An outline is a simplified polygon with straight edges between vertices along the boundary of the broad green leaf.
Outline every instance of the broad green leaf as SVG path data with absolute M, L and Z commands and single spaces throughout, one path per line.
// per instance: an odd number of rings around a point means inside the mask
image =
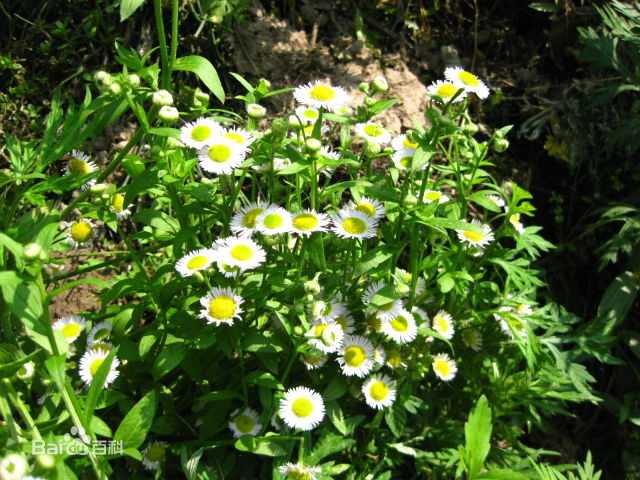
M 125 449 L 135 449 L 142 445 L 153 422 L 156 410 L 157 398 L 157 394 L 155 390 L 151 390 L 140 400 L 139 400 L 127 414 L 118 427 L 114 436 L 114 440 L 118 441 L 122 441 Z
M 216 70 L 209 60 L 201 56 L 194 55 L 177 58 L 173 66 L 173 70 L 180 71 L 187 71 L 196 74 L 216 97 L 224 104 L 225 98 L 225 93 Z
M 246 376 L 246 382 L 249 384 L 253 384 L 268 387 L 273 389 L 282 390 L 284 389 L 283 385 L 269 372 L 258 372 L 253 372 Z
M 606 335 L 611 334 L 616 327 L 623 323 L 634 303 L 640 289 L 640 283 L 632 271 L 625 271 L 613 280 L 605 292 L 598 307 L 596 322 L 600 334 Z
M 288 454 L 288 449 L 282 442 L 291 440 L 291 437 L 280 438 L 276 435 L 271 436 L 259 437 L 244 436 L 237 440 L 234 445 L 237 450 L 265 456 L 274 457 L 284 456 Z
M 465 425 L 465 452 L 469 478 L 474 479 L 482 468 L 490 449 L 490 441 L 492 426 L 491 410 L 488 404 L 487 398 L 483 395 L 479 399 L 471 413 Z
M 120 21 L 122 22 L 128 18 L 143 4 L 145 0 L 121 0 L 120 5 Z
M 187 353 L 185 345 L 181 343 L 173 343 L 164 346 L 164 347 L 156 359 L 152 368 L 152 374 L 155 380 L 158 380 L 180 365 Z
M 115 347 L 110 351 L 108 355 L 100 365 L 97 372 L 93 378 L 87 395 L 85 407 L 85 424 L 90 423 L 99 398 L 100 393 L 104 391 L 103 386 L 111 367 L 113 360 L 117 353 L 118 347 Z

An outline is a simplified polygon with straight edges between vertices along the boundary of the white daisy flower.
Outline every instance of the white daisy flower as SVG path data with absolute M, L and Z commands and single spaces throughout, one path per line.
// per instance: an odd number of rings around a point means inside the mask
M 313 351 L 302 355 L 302 360 L 307 370 L 313 370 L 318 369 L 325 365 L 328 359 L 327 355 L 321 352 L 317 351 Z
M 232 174 L 234 170 L 240 166 L 244 160 L 246 155 L 246 149 L 235 141 L 220 137 L 214 137 L 209 144 L 201 148 L 198 152 L 198 156 L 200 167 L 207 172 L 217 174 Z
M 332 217 L 333 223 L 333 230 L 335 234 L 343 238 L 371 238 L 376 236 L 377 230 L 377 221 L 365 214 L 359 211 L 350 209 L 341 209 L 338 214 Z
M 472 73 L 465 70 L 461 67 L 457 66 L 458 67 L 450 67 L 446 68 L 444 74 L 445 78 L 460 88 L 464 88 L 467 93 L 474 93 L 481 99 L 486 99 L 489 95 L 489 89 L 484 82 L 480 80 L 477 76 Z
M 524 229 L 524 225 L 521 221 L 521 215 L 518 213 L 509 216 L 509 222 L 519 234 L 523 233 Z
M 450 102 L 455 96 L 454 104 L 460 102 L 465 99 L 467 94 L 464 88 L 449 81 L 438 80 L 438 81 L 432 83 L 427 89 L 427 94 L 432 97 L 437 97 L 446 102 Z M 455 97 L 458 91 L 462 90 L 459 95 Z
M 344 337 L 344 331 L 341 325 L 333 321 L 314 321 L 306 335 L 310 339 L 308 343 L 316 349 L 324 353 L 333 353 L 340 350 Z
M 497 195 L 488 195 L 486 198 L 496 205 L 498 207 L 502 209 L 506 208 L 506 203 L 504 199 L 501 197 Z
M 228 326 L 233 325 L 235 319 L 241 319 L 242 307 L 243 299 L 230 288 L 213 288 L 206 296 L 200 299 L 200 303 L 202 307 L 199 317 L 205 319 L 209 324 L 213 324 L 217 326 L 226 325 Z
M 349 101 L 349 97 L 346 91 L 342 87 L 333 86 L 328 83 L 320 81 L 316 81 L 296 88 L 293 94 L 297 102 L 304 105 L 318 109 L 323 108 L 330 111 L 335 111 L 346 105 Z
M 78 150 L 73 150 L 70 154 L 70 158 L 67 164 L 66 170 L 67 174 L 80 177 L 91 174 L 96 171 L 96 166 L 87 154 Z M 86 190 L 96 183 L 96 179 L 89 179 L 81 188 L 81 190 Z
M 494 313 L 494 317 L 499 323 L 500 328 L 504 334 L 513 339 L 516 335 L 519 337 L 526 337 L 527 333 L 526 320 L 519 316 L 513 315 L 514 311 L 512 307 L 505 306 L 500 308 L 498 313 Z
M 376 282 L 368 287 L 362 297 L 363 304 L 373 310 L 378 321 L 386 321 L 394 318 L 403 310 L 404 306 L 401 300 L 395 298 L 390 302 L 380 305 L 374 305 L 373 302 L 374 297 L 383 289 L 387 288 L 387 285 L 383 282 Z
M 369 122 L 365 123 L 362 123 L 355 125 L 355 135 L 373 144 L 382 145 L 389 143 L 391 140 L 391 134 L 380 124 L 373 122 Z
M 298 463 L 295 464 L 291 463 L 287 463 L 279 467 L 279 473 L 292 480 L 316 480 L 318 475 L 321 473 L 321 468 L 317 467 L 313 467 L 306 465 Z
M 386 375 L 373 375 L 362 386 L 362 392 L 369 407 L 380 410 L 389 407 L 394 403 L 396 396 L 396 382 Z
M 433 357 L 432 367 L 437 377 L 444 381 L 449 381 L 453 379 L 456 375 L 457 371 L 457 366 L 456 362 L 449 357 L 446 353 L 441 353 L 443 354 L 438 354 Z
M 478 352 L 482 350 L 483 341 L 481 333 L 477 329 L 469 328 L 462 331 L 462 339 L 465 344 L 474 351 Z
M 88 219 L 80 219 L 72 223 L 68 224 L 67 233 L 67 241 L 72 247 L 77 248 L 89 243 L 93 238 L 95 234 L 95 225 L 93 221 Z
M 244 149 L 248 150 L 251 144 L 255 141 L 256 137 L 246 130 L 235 127 L 231 128 L 222 130 L 221 136 L 226 139 L 234 142 Z
M 370 373 L 373 368 L 374 364 L 373 358 L 374 350 L 373 346 L 369 340 L 362 336 L 354 336 L 348 335 L 344 337 L 342 348 L 337 360 L 341 367 L 343 374 L 347 376 L 354 376 L 363 377 Z
M 340 324 L 345 334 L 353 334 L 355 330 L 354 323 L 355 325 L 354 319 L 349 312 L 345 312 L 335 317 L 334 321 L 339 324 Z
M 208 145 L 223 132 L 223 128 L 219 123 L 212 119 L 206 118 L 200 118 L 194 122 L 184 125 L 181 129 L 180 138 L 181 142 L 189 147 L 199 150 Z
M 385 216 L 385 209 L 382 203 L 377 200 L 366 197 L 362 197 L 357 201 L 351 201 L 348 205 L 349 209 L 358 211 L 363 213 L 369 217 L 373 219 L 377 220 Z
M 22 480 L 27 472 L 28 468 L 28 464 L 23 455 L 16 453 L 8 453 L 0 462 L 0 479 L 5 480 Z
M 520 303 L 516 305 L 515 310 L 516 314 L 520 315 L 521 316 L 529 316 L 533 314 L 533 310 L 530 304 Z
M 182 277 L 189 277 L 200 271 L 208 269 L 216 260 L 216 256 L 214 250 L 205 248 L 192 251 L 176 262 L 175 269 Z
M 423 201 L 428 204 L 433 203 L 443 204 L 449 201 L 449 197 L 445 194 L 439 191 L 433 190 L 425 190 L 423 197 Z
M 84 353 L 80 360 L 79 369 L 79 374 L 85 385 L 89 386 L 92 382 L 100 367 L 109 354 L 109 350 L 101 347 L 92 347 Z M 119 374 L 118 368 L 120 363 L 117 357 L 114 356 L 103 387 L 106 388 L 115 381 Z
M 453 319 L 451 315 L 444 310 L 440 310 L 433 318 L 432 323 L 432 329 L 447 340 L 453 338 L 455 331 Z
M 80 335 L 85 328 L 86 322 L 82 316 L 72 315 L 57 320 L 52 326 L 54 330 L 60 331 L 66 341 L 70 344 L 74 342 Z
M 412 162 L 411 161 L 416 150 L 407 149 L 403 149 L 394 152 L 391 157 L 394 167 L 401 171 L 408 170 L 410 167 Z
M 228 237 L 221 242 L 215 249 L 221 270 L 230 267 L 236 267 L 241 271 L 254 269 L 261 265 L 266 260 L 266 254 L 263 248 L 251 239 L 247 237 Z
M 270 206 L 257 216 L 256 221 L 256 229 L 261 233 L 265 235 L 276 235 L 290 232 L 292 229 L 292 215 L 285 209 L 278 206 Z
M 90 347 L 94 346 L 94 344 L 98 342 L 102 342 L 109 337 L 113 329 L 113 325 L 109 322 L 105 321 L 104 322 L 100 322 L 94 325 L 87 337 L 87 345 Z
M 416 338 L 417 332 L 417 327 L 416 322 L 412 314 L 403 308 L 399 313 L 392 317 L 381 321 L 381 328 L 382 332 L 395 342 L 399 344 L 410 343 Z
M 308 388 L 299 386 L 285 391 L 284 398 L 280 401 L 279 414 L 287 426 L 294 429 L 306 431 L 311 430 L 320 424 L 325 415 L 325 407 L 324 402 L 320 394 Z
M 412 141 L 407 134 L 402 134 L 395 137 L 391 142 L 392 147 L 395 151 L 406 150 L 412 150 L 415 152 L 418 146 L 418 144 Z
M 302 123 L 309 124 L 315 124 L 315 123 L 319 117 L 319 109 L 302 105 L 295 109 L 295 114 Z
M 482 224 L 474 219 L 471 223 L 479 227 L 480 231 L 468 230 L 464 230 L 462 229 L 456 230 L 459 240 L 471 247 L 483 248 L 494 240 L 494 235 L 491 228 L 488 224 Z
M 257 412 L 249 408 L 241 409 L 239 409 L 231 414 L 231 419 L 228 424 L 229 428 L 232 432 L 234 438 L 239 438 L 246 435 L 251 436 L 255 436 L 259 434 L 262 427 L 259 421 L 259 416 Z
M 341 159 L 342 158 L 340 153 L 334 150 L 330 147 L 325 145 L 321 147 L 319 152 L 319 156 L 329 161 L 337 161 Z
M 143 452 L 143 457 L 142 462 L 145 469 L 151 471 L 158 471 L 164 461 L 166 453 L 167 444 L 163 442 L 150 442 Z
M 236 234 L 251 234 L 256 231 L 256 220 L 258 216 L 271 206 L 269 203 L 258 200 L 257 202 L 253 202 L 240 209 L 232 218 L 230 227 L 232 232 Z
M 327 228 L 330 223 L 329 217 L 325 214 L 317 212 L 313 210 L 304 210 L 292 215 L 291 220 L 291 232 L 304 236 L 308 236 L 315 232 L 323 232 L 327 231 Z
M 118 220 L 123 220 L 131 215 L 130 205 L 125 206 L 124 202 L 126 197 L 120 193 L 116 193 L 112 195 L 110 205 L 110 209 L 116 216 Z

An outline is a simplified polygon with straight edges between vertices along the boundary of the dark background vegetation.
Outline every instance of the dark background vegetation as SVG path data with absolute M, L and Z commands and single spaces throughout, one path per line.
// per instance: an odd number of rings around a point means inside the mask
M 640 103 L 637 88 L 619 89 L 620 84 L 639 86 L 640 12 L 630 37 L 614 42 L 585 34 L 586 27 L 603 36 L 602 20 L 595 7 L 612 3 L 569 0 L 530 2 L 524 0 L 310 1 L 290 0 L 255 3 L 239 0 L 188 0 L 183 4 L 180 49 L 205 55 L 215 63 L 229 93 L 239 88 L 224 74 L 232 69 L 232 44 L 227 40 L 259 11 L 286 20 L 295 28 L 317 35 L 319 42 L 330 44 L 346 34 L 380 52 L 398 52 L 424 84 L 439 77 L 448 57 L 453 56 L 487 80 L 495 93 L 477 114 L 487 125 L 516 125 L 509 138 L 512 145 L 499 168 L 505 180 L 514 179 L 532 192 L 538 209 L 535 221 L 557 248 L 540 262 L 551 289 L 545 294 L 578 317 L 574 333 L 588 341 L 599 334 L 598 306 L 610 282 L 623 270 L 635 271 L 631 255 L 621 255 L 616 263 L 603 263 L 601 247 L 620 227 L 598 225 L 602 209 L 619 203 L 637 205 L 639 176 L 637 162 Z M 14 0 L 0 2 L 0 136 L 10 133 L 23 138 L 38 137 L 53 89 L 61 88 L 69 100 L 82 96 L 85 83 L 97 69 L 116 70 L 114 42 L 141 49 L 153 44 L 153 11 L 150 3 L 123 24 L 119 21 L 117 0 Z M 571 417 L 559 418 L 547 426 L 545 445 L 553 444 L 567 462 L 583 458 L 588 449 L 607 478 L 639 478 L 640 449 L 638 445 L 638 364 L 633 342 L 640 309 L 635 305 L 616 323 L 609 336 L 598 345 L 599 359 L 586 355 L 584 360 L 596 378 L 603 404 L 577 407 Z M 638 2 L 626 2 L 630 9 Z

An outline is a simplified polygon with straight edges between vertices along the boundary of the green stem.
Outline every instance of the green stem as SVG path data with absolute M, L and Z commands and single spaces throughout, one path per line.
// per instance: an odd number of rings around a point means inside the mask
M 7 395 L 31 432 L 34 440 L 39 441 L 43 440 L 33 419 L 29 413 L 28 409 L 15 390 L 9 381 L 5 378 L 4 385 L 4 389 L 5 387 L 9 395 Z
M 9 404 L 3 391 L 3 395 L 0 395 L 0 413 L 4 419 L 8 429 L 13 439 L 18 443 L 21 437 L 20 428 L 13 417 Z
M 169 77 L 169 81 L 170 81 L 173 68 L 177 56 L 178 36 L 179 4 L 179 0 L 172 0 L 172 4 L 171 6 L 172 10 L 171 23 L 171 48 L 170 52 Z
M 164 24 L 162 13 L 162 0 L 154 0 L 154 12 L 157 32 L 160 46 L 161 64 L 162 68 L 161 87 L 166 88 L 168 87 L 170 78 L 170 69 Z

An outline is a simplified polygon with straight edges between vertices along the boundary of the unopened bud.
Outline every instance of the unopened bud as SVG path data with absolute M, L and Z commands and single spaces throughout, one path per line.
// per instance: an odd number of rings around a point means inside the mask
M 120 84 L 114 82 L 109 85 L 109 90 L 112 94 L 116 95 L 120 94 L 122 89 L 120 85 Z
M 43 252 L 42 248 L 39 244 L 34 242 L 35 243 L 30 243 L 25 246 L 23 251 L 24 255 L 27 259 L 32 260 L 40 257 Z
M 55 457 L 49 454 L 42 454 L 44 455 L 40 455 L 36 456 L 36 462 L 39 467 L 45 470 L 50 470 L 54 468 L 56 463 L 55 458 Z
M 358 85 L 358 89 L 362 92 L 366 94 L 368 94 L 370 89 L 370 86 L 368 82 L 362 82 Z
M 381 76 L 376 76 L 372 82 L 373 89 L 377 92 L 386 92 L 389 88 L 388 82 L 387 81 L 385 77 Z
M 127 77 L 127 81 L 131 86 L 135 88 L 140 86 L 141 82 L 139 75 L 135 74 L 129 74 Z
M 170 106 L 165 105 L 161 107 L 158 113 L 159 118 L 165 122 L 169 123 L 173 123 L 179 119 L 179 112 L 177 108 Z
M 509 142 L 507 139 L 503 138 L 499 138 L 494 141 L 494 148 L 496 152 L 501 153 L 505 151 L 509 148 Z
M 313 138 L 308 138 L 305 143 L 306 152 L 314 154 L 320 151 L 322 144 L 319 139 Z
M 159 106 L 169 106 L 173 105 L 173 95 L 168 91 L 163 89 L 157 91 L 153 93 L 152 98 L 152 104 Z
M 112 75 L 105 71 L 100 70 L 102 71 L 98 71 L 94 74 L 94 78 L 96 82 L 101 84 L 103 86 L 109 86 L 113 81 Z
M 367 142 L 366 147 L 366 151 L 368 155 L 376 155 L 380 153 L 382 149 L 380 145 L 372 142 Z
M 271 89 L 272 85 L 270 81 L 266 79 L 262 78 L 260 80 L 259 79 L 258 88 L 262 88 L 268 91 L 269 90 Z
M 294 115 L 290 115 L 288 118 L 288 123 L 291 128 L 293 128 L 297 129 L 302 127 L 303 125 L 301 121 L 298 117 Z
M 250 103 L 252 104 L 247 104 L 246 109 L 247 113 L 251 118 L 258 119 L 264 118 L 266 114 L 266 108 L 260 105 L 255 103 Z

